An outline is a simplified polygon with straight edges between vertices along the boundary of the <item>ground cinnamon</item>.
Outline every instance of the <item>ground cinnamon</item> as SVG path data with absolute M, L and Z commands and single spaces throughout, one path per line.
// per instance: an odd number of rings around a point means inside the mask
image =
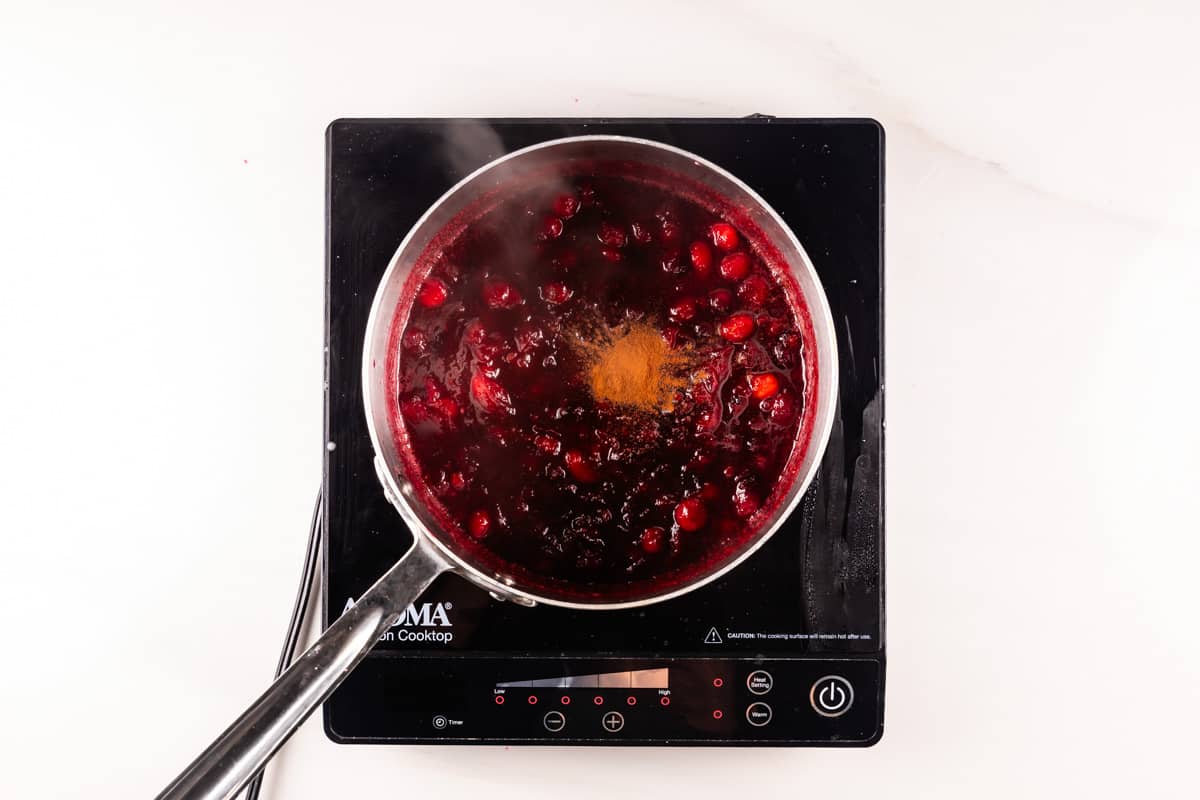
M 686 354 L 670 348 L 660 332 L 649 324 L 638 322 L 616 330 L 603 329 L 596 338 L 581 344 L 586 355 L 588 380 L 593 395 L 597 400 L 648 411 L 672 411 L 676 393 L 686 385 Z

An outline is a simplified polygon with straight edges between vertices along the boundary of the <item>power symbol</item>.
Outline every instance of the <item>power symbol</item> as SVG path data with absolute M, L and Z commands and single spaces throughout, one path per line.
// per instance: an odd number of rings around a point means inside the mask
M 836 675 L 828 675 L 817 680 L 812 686 L 810 693 L 810 702 L 814 710 L 819 714 L 826 717 L 838 717 L 846 713 L 854 702 L 854 691 L 852 685 L 843 677 Z

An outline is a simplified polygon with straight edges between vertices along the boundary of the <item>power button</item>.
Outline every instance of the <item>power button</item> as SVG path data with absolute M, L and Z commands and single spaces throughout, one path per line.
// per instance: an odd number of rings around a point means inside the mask
M 818 679 L 813 685 L 810 691 L 810 702 L 814 710 L 820 715 L 831 718 L 838 717 L 846 713 L 853 703 L 854 695 L 852 686 L 845 678 L 835 675 L 830 675 Z

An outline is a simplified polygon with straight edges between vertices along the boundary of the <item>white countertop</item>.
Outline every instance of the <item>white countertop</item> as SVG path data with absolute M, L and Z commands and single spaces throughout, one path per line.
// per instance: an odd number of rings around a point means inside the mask
M 351 11 L 277 3 L 206 3 L 188 12 L 153 3 L 29 3 L 7 9 L 0 30 L 3 268 L 0 314 L 6 456 L 0 463 L 6 556 L 0 599 L 6 636 L 0 678 L 0 797 L 151 797 L 258 692 L 271 670 L 291 599 L 320 470 L 324 126 L 338 116 L 780 115 L 877 117 L 887 129 L 888 671 L 886 736 L 873 750 L 560 749 L 335 747 L 312 720 L 287 747 L 264 797 L 614 798 L 661 788 L 688 798 L 829 797 L 1180 796 L 1194 790 L 1200 665 L 1196 620 L 1200 574 L 1196 349 L 1200 316 L 1200 168 L 1195 74 L 1200 25 L 1195 3 L 1014 3 L 744 4 L 544 3 L 514 18 L 511 3 L 372 3 Z

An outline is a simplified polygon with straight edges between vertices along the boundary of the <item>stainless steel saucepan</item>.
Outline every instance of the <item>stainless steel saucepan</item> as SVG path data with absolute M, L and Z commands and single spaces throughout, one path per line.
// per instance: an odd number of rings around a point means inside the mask
M 412 228 L 389 263 L 376 293 L 367 326 L 363 364 L 365 409 L 382 489 L 414 535 L 414 545 L 159 796 L 160 800 L 215 800 L 233 797 L 264 765 L 311 712 L 327 698 L 406 608 L 443 572 L 454 572 L 501 599 L 529 606 L 544 603 L 582 609 L 619 609 L 665 601 L 711 582 L 743 562 L 777 530 L 804 494 L 822 458 L 831 428 L 837 394 L 837 354 L 834 327 L 825 295 L 807 254 L 783 221 L 752 189 L 731 174 L 694 154 L 654 141 L 616 136 L 581 136 L 550 141 L 519 150 L 484 165 L 451 188 Z M 555 175 L 567 176 L 605 164 L 621 164 L 623 169 L 668 176 L 708 196 L 721 198 L 739 214 L 738 226 L 751 229 L 748 238 L 791 288 L 796 304 L 805 308 L 811 327 L 803 345 L 814 381 L 806 390 L 803 425 L 789 462 L 791 480 L 769 506 L 774 509 L 755 537 L 683 584 L 648 588 L 638 594 L 606 598 L 603 594 L 554 591 L 473 558 L 421 501 L 411 462 L 399 449 L 405 435 L 396 429 L 394 338 L 407 320 L 414 288 L 425 275 L 423 255 L 447 228 L 469 216 L 472 207 L 510 185 Z

